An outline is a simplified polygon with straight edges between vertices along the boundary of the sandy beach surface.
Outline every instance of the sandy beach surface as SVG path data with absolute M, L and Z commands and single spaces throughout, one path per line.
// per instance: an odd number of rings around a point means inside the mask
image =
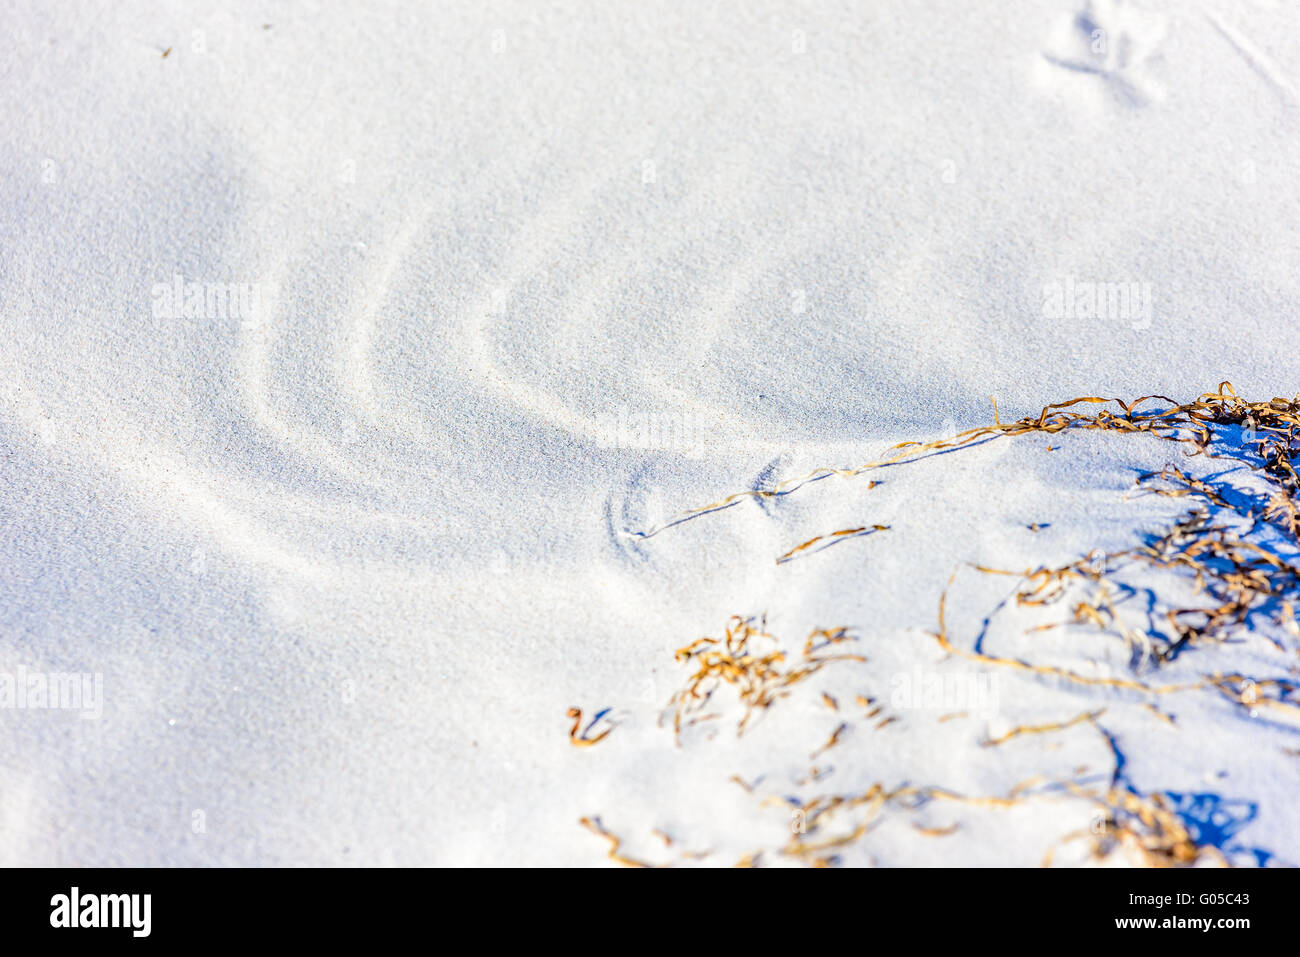
M 1226 380 L 1253 402 L 1300 391 L 1296 317 L 1300 303 L 1300 15 L 1287 2 L 761 2 L 695 3 L 15 4 L 0 45 L 0 675 L 0 863 L 34 865 L 808 864 L 1056 864 L 1300 863 L 1300 635 L 1285 603 L 1161 658 L 1173 611 L 1206 603 L 1190 566 L 1129 567 L 1044 604 L 1024 603 L 1025 573 L 1156 542 L 1204 498 L 1147 471 L 1257 488 L 1259 477 L 1155 436 L 1083 429 L 992 437 L 857 474 L 790 480 L 887 458 L 896 442 L 936 440 L 1083 395 L 1187 403 Z M 1224 514 L 1245 542 L 1290 562 L 1293 538 Z M 80 707 L 50 707 L 58 675 L 79 676 Z M 1253 420 L 1214 439 L 1245 449 Z

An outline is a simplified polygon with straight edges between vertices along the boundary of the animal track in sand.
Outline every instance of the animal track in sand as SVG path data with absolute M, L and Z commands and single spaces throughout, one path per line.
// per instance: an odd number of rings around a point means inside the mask
M 1091 0 L 1055 30 L 1042 54 L 1047 61 L 1064 71 L 1090 75 L 1101 81 L 1120 102 L 1133 106 L 1143 106 L 1163 99 L 1163 90 L 1155 78 L 1153 64 L 1160 58 L 1162 45 L 1168 33 L 1168 21 L 1164 16 L 1127 0 Z

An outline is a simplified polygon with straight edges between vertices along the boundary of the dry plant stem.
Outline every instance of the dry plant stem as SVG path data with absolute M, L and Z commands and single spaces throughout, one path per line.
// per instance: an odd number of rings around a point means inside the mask
M 1094 720 L 1105 712 L 1104 708 L 1093 711 L 1085 712 L 1065 721 L 1049 723 L 1040 725 L 1029 725 L 1017 726 L 1004 734 L 987 740 L 982 743 L 984 747 L 997 746 L 1022 735 L 1029 735 L 1040 734 L 1064 730 L 1084 722 Z
M 590 727 L 580 732 L 583 712 L 580 708 L 572 707 L 567 712 L 567 717 L 573 720 L 573 724 L 570 730 L 569 735 L 571 744 L 578 747 L 589 747 L 599 742 L 609 735 L 613 729 L 612 727 L 606 729 L 594 737 L 587 737 Z
M 816 536 L 789 550 L 776 559 L 776 564 L 783 564 L 792 560 L 800 554 L 815 545 L 822 542 L 830 543 L 848 536 L 853 536 L 871 532 L 883 531 L 888 530 L 889 526 L 876 524 L 839 530 L 825 535 Z

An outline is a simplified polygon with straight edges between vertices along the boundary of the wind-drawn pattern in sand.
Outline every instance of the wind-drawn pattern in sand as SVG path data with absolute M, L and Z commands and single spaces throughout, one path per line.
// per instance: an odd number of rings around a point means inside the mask
M 607 842 L 609 858 L 628 865 L 718 864 L 905 865 L 933 859 L 932 841 L 948 841 L 955 859 L 1017 864 L 1274 865 L 1300 861 L 1297 846 L 1257 842 L 1255 824 L 1273 816 L 1268 834 L 1296 834 L 1288 794 L 1300 783 L 1300 479 L 1292 462 L 1300 453 L 1300 399 L 1246 402 L 1226 383 L 1190 403 L 1152 396 L 1130 402 L 1093 396 L 1048 406 L 1038 415 L 964 431 L 949 439 L 901 445 L 881 460 L 854 469 L 821 470 L 686 510 L 659 528 L 642 530 L 641 548 L 744 502 L 789 495 L 828 475 L 887 484 L 924 460 L 948 469 L 980 445 L 1048 438 L 1043 455 L 1085 457 L 1100 443 L 1131 443 L 1132 460 L 1164 458 L 1162 465 L 1133 469 L 1130 488 L 1114 497 L 1114 515 L 1092 515 L 1103 544 L 1061 562 L 1045 547 L 1039 563 L 1005 568 L 985 553 L 951 570 L 930 604 L 917 587 L 914 629 L 881 632 L 869 617 L 844 621 L 833 612 L 808 634 L 782 634 L 765 617 L 777 608 L 746 608 L 676 650 L 679 687 L 657 713 L 658 738 L 627 736 L 608 710 L 582 728 L 577 710 L 571 734 L 588 761 L 655 741 L 640 758 L 665 776 L 678 764 L 684 782 L 710 773 L 733 782 L 734 803 L 692 788 L 649 810 L 655 826 L 636 831 L 626 822 L 647 820 L 646 808 L 596 807 L 581 823 Z M 909 534 L 906 513 L 889 524 L 829 531 L 771 560 L 848 561 L 846 551 Z M 1041 541 L 1058 517 L 1047 514 L 1023 529 L 1029 541 Z M 866 589 L 909 589 L 913 582 L 864 580 Z M 1136 514 L 1144 521 L 1123 529 L 1116 521 Z M 1154 505 L 1170 507 L 1148 527 Z

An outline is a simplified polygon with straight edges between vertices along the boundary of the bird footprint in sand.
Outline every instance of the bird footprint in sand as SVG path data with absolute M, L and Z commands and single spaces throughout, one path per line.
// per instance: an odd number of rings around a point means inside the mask
M 1157 59 L 1167 32 L 1167 22 L 1163 17 L 1125 0 L 1091 0 L 1058 31 L 1042 54 L 1047 61 L 1062 69 L 1097 76 L 1122 101 L 1136 107 L 1161 99 L 1162 91 L 1152 75 L 1152 64 Z

